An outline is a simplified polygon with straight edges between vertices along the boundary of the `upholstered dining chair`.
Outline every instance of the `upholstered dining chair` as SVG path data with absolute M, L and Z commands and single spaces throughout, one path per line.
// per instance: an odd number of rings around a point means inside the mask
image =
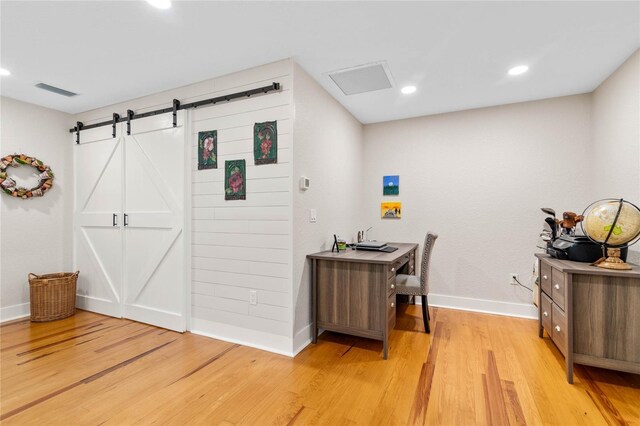
M 429 290 L 429 275 L 430 261 L 435 241 L 438 237 L 438 235 L 428 230 L 425 240 L 423 251 L 420 276 L 399 274 L 396 277 L 396 294 L 412 296 L 416 297 L 421 295 L 422 307 L 422 312 L 425 332 L 430 333 L 428 304 L 427 297 Z

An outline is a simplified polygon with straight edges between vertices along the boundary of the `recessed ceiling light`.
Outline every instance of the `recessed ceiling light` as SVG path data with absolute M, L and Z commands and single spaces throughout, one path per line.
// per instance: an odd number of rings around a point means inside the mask
M 411 94 L 415 92 L 417 90 L 415 86 L 406 86 L 402 88 L 401 91 L 404 94 Z
M 527 72 L 529 68 L 527 65 L 519 65 L 509 69 L 508 74 L 512 76 L 520 75 Z
M 171 6 L 171 0 L 146 0 L 149 4 L 157 8 L 162 9 L 169 9 Z
M 0 68 L 0 76 L 7 76 L 11 75 L 10 71 L 7 70 L 3 68 Z

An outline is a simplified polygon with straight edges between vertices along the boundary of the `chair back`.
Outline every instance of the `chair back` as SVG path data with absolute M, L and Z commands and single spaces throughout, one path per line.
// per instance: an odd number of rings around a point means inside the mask
M 428 231 L 425 240 L 423 251 L 421 266 L 421 273 L 420 277 L 421 291 L 423 295 L 427 295 L 429 288 L 428 281 L 430 264 L 431 254 L 432 254 L 435 241 L 438 237 L 438 234 Z

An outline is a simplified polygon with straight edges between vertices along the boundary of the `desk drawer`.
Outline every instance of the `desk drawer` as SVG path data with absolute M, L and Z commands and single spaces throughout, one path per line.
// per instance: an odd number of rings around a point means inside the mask
M 553 328 L 552 325 L 552 301 L 547 295 L 543 293 L 540 301 L 541 305 L 541 320 L 543 328 L 547 331 L 548 335 L 551 336 Z
M 396 275 L 393 275 L 388 278 L 387 287 L 387 296 L 391 296 L 393 294 L 395 295 L 396 290 L 395 289 L 396 279 Z
M 387 266 L 387 276 L 389 279 L 397 274 L 398 270 L 401 265 L 401 262 L 398 261 L 394 263 Z
M 396 297 L 395 293 L 388 298 L 387 303 L 387 318 L 389 326 L 389 330 L 393 329 L 395 325 L 396 317 Z
M 552 287 L 551 283 L 552 277 L 552 267 L 545 262 L 541 260 L 540 263 L 540 285 L 543 292 L 544 292 L 549 296 L 553 295 L 551 289 Z
M 568 339 L 567 320 L 565 313 L 560 309 L 553 302 L 552 309 L 552 319 L 551 317 L 552 325 L 552 339 L 564 356 L 567 356 Z
M 565 309 L 566 292 L 566 286 L 564 274 L 558 270 L 552 267 L 551 276 L 551 295 L 554 303 L 558 305 L 559 308 L 563 310 Z
M 415 250 L 409 254 L 408 274 L 410 275 L 414 275 L 415 273 Z

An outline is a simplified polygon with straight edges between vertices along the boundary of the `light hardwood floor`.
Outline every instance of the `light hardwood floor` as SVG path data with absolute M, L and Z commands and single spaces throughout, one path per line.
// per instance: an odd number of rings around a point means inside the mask
M 577 366 L 574 386 L 566 383 L 561 355 L 548 338 L 538 339 L 536 321 L 441 309 L 432 309 L 432 335 L 424 334 L 419 306 L 399 306 L 396 328 L 391 334 L 389 361 L 381 360 L 382 343 L 333 333 L 322 334 L 317 345 L 310 345 L 294 359 L 187 333 L 180 334 L 126 320 L 79 311 L 73 318 L 35 325 L 26 320 L 5 324 L 1 326 L 0 415 L 1 424 L 225 424 L 267 425 L 272 424 L 433 424 L 456 425 L 487 424 L 582 424 L 605 425 L 640 424 L 640 376 Z

